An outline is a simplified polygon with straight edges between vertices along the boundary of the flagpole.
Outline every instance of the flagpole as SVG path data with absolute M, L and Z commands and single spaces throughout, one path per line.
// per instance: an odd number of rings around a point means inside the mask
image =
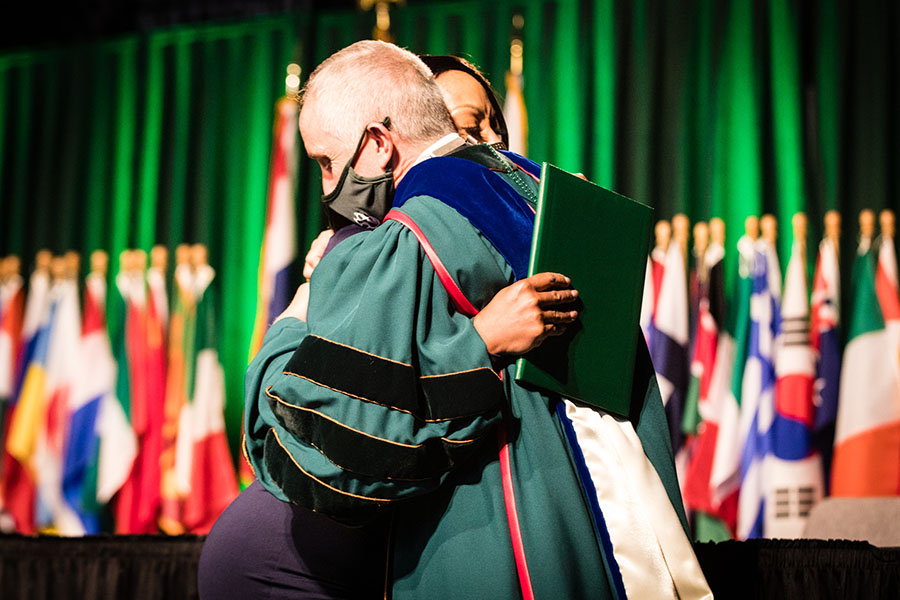
M 510 45 L 510 65 L 505 77 L 506 91 L 503 110 L 508 129 L 509 150 L 523 156 L 527 156 L 528 150 L 528 133 L 527 112 L 523 92 L 523 60 L 524 52 L 523 39 L 524 17 L 518 13 L 512 16 L 512 29 Z
M 694 241 L 693 250 L 697 272 L 698 282 L 705 282 L 707 270 L 706 267 L 705 254 L 708 247 L 710 236 L 710 231 L 709 224 L 699 220 L 693 227 L 693 237 Z

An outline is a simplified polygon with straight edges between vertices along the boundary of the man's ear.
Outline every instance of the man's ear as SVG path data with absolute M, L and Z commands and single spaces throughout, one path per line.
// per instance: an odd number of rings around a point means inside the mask
M 376 163 L 381 170 L 385 170 L 393 157 L 395 147 L 391 131 L 385 127 L 383 123 L 377 122 L 373 122 L 368 125 L 367 130 L 370 138 L 376 145 Z

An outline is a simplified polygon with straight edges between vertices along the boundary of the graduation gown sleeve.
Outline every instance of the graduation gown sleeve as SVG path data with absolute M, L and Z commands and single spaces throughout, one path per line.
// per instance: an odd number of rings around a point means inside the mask
M 415 236 L 401 224 L 389 222 L 373 231 L 355 235 L 340 244 L 321 261 L 312 279 L 307 325 L 292 318 L 277 322 L 267 334 L 262 350 L 248 369 L 245 412 L 248 457 L 263 484 L 279 498 L 286 499 L 346 523 L 365 523 L 386 506 L 435 490 L 453 469 L 467 460 L 497 424 L 505 399 L 503 383 L 470 319 L 456 312 Z M 445 237 L 466 251 L 465 272 L 454 273 L 467 288 L 492 290 L 507 283 L 509 277 L 478 233 L 456 212 L 434 201 L 429 211 L 439 211 Z M 406 210 L 415 211 L 425 200 L 411 203 Z M 490 299 L 486 297 L 471 299 L 481 305 Z

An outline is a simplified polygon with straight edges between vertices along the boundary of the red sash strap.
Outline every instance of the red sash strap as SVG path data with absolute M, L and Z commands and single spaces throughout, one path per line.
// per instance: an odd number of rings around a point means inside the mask
M 415 236 L 424 250 L 441 282 L 445 288 L 458 311 L 469 317 L 475 316 L 479 311 L 470 303 L 456 283 L 436 253 L 434 249 L 418 225 L 406 214 L 392 209 L 385 215 L 384 220 L 394 220 L 406 226 Z
M 521 172 L 522 171 L 529 176 L 536 182 L 539 184 L 541 179 L 529 171 L 525 169 L 520 167 Z
M 534 593 L 525 555 L 523 538 L 519 521 L 512 479 L 509 444 L 506 438 L 505 426 L 500 426 L 498 430 L 499 455 L 504 499 L 518 576 L 524 600 L 534 600 Z M 430 261 L 436 273 L 458 311 L 466 316 L 473 317 L 479 312 L 467 299 L 442 262 L 425 235 L 415 222 L 406 214 L 392 209 L 384 216 L 384 221 L 393 220 L 405 225 L 416 237 Z
M 498 430 L 499 457 L 505 505 L 518 576 L 524 600 L 534 600 L 534 594 L 525 554 L 523 538 L 519 521 L 512 479 L 510 457 L 510 448 L 507 440 L 504 421 L 503 425 Z

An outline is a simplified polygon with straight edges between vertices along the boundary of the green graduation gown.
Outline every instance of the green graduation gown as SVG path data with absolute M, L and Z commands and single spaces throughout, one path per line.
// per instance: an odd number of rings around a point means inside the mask
M 351 526 L 377 519 L 390 519 L 388 587 L 392 598 L 514 598 L 521 594 L 511 542 L 498 459 L 498 428 L 502 426 L 510 445 L 511 470 L 525 552 L 536 598 L 616 598 L 611 571 L 615 569 L 595 525 L 554 405 L 561 400 L 524 389 L 514 382 L 514 365 L 496 365 L 469 318 L 457 312 L 421 246 L 409 228 L 390 220 L 376 229 L 348 237 L 323 258 L 312 277 L 307 323 L 289 317 L 273 324 L 246 375 L 245 452 L 262 484 L 277 497 L 326 514 Z M 479 309 L 516 278 L 509 263 L 486 236 L 456 210 L 436 197 L 420 194 L 408 199 L 400 209 L 418 224 L 468 299 Z M 645 346 L 636 359 L 634 392 L 640 400 L 634 427 L 686 529 L 662 404 Z M 484 168 L 484 178 L 496 178 L 533 200 L 534 183 L 509 169 L 505 172 Z

